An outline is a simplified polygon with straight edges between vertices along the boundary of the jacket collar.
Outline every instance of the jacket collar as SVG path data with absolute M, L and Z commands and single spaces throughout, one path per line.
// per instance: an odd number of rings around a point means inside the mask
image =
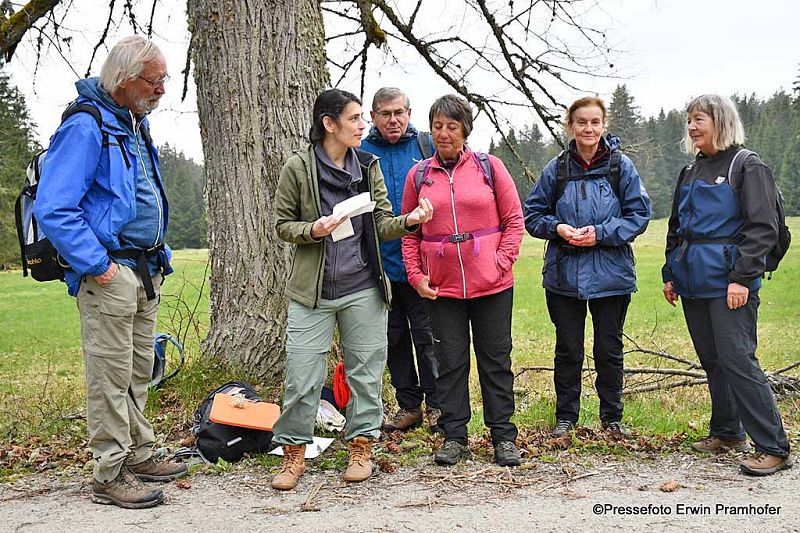
M 373 125 L 370 129 L 369 134 L 365 139 L 379 146 L 389 146 L 392 144 L 383 138 L 378 129 Z M 404 143 L 417 137 L 419 131 L 410 123 L 406 131 L 395 144 L 395 145 Z

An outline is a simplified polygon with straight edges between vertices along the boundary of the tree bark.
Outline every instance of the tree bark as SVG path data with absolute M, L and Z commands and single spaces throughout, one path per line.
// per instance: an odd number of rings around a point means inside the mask
M 210 326 L 204 353 L 246 365 L 264 378 L 276 377 L 282 370 L 286 316 L 285 284 L 290 270 L 291 248 L 276 237 L 273 200 L 280 169 L 292 150 L 306 146 L 313 100 L 328 82 L 322 17 L 318 0 L 256 1 L 228 0 L 191 0 L 187 6 L 193 48 L 199 117 L 207 175 L 209 250 L 211 265 Z

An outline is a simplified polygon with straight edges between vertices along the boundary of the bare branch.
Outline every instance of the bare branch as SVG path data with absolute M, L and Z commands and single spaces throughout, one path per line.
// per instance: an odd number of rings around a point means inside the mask
M 94 47 L 87 69 L 86 73 L 84 77 L 89 77 L 91 70 L 92 65 L 94 60 L 96 56 L 97 50 L 104 44 L 107 37 L 112 20 L 114 7 L 116 0 L 110 0 L 109 8 L 108 17 L 103 33 L 101 37 Z
M 31 29 L 38 20 L 52 11 L 56 5 L 60 4 L 60 0 L 32 0 L 10 16 L 0 21 L 0 52 L 6 62 L 10 61 L 18 44 L 27 31 Z

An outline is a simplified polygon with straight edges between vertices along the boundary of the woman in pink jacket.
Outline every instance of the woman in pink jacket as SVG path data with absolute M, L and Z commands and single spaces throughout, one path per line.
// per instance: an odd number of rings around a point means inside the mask
M 471 418 L 468 384 L 470 365 L 470 328 L 476 357 L 484 409 L 484 421 L 490 429 L 497 463 L 503 466 L 520 465 L 520 455 L 515 443 L 517 429 L 510 419 L 514 411 L 513 376 L 511 369 L 511 320 L 514 284 L 512 266 L 518 257 L 524 226 L 520 202 L 513 180 L 500 160 L 492 156 L 472 151 L 464 144 L 473 126 L 472 112 L 467 101 L 455 95 L 446 95 L 435 101 L 428 114 L 436 155 L 415 165 L 408 174 L 403 195 L 403 213 L 411 211 L 422 197 L 429 198 L 437 215 L 418 232 L 403 237 L 402 251 L 409 282 L 428 303 L 434 340 L 434 350 L 438 371 L 436 384 L 442 412 L 439 423 L 446 440 L 434 458 L 438 465 L 452 465 L 469 456 L 467 425 Z

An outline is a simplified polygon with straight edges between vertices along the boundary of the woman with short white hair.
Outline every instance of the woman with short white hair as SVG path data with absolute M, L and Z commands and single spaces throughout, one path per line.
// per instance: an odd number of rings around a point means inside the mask
M 745 436 L 750 436 L 756 446 L 756 454 L 740 463 L 742 472 L 753 475 L 768 475 L 792 466 L 788 441 L 774 397 L 756 358 L 758 295 L 768 253 L 778 240 L 778 223 L 775 212 L 778 191 L 772 173 L 756 154 L 743 149 L 745 138 L 744 129 L 735 105 L 729 98 L 710 94 L 694 98 L 687 106 L 687 126 L 683 147 L 697 158 L 681 171 L 675 192 L 666 243 L 666 262 L 662 270 L 664 298 L 672 305 L 680 298 L 690 335 L 701 363 L 707 374 L 712 406 L 709 436 L 693 444 L 695 451 L 718 453 L 730 450 L 745 451 L 750 449 Z

